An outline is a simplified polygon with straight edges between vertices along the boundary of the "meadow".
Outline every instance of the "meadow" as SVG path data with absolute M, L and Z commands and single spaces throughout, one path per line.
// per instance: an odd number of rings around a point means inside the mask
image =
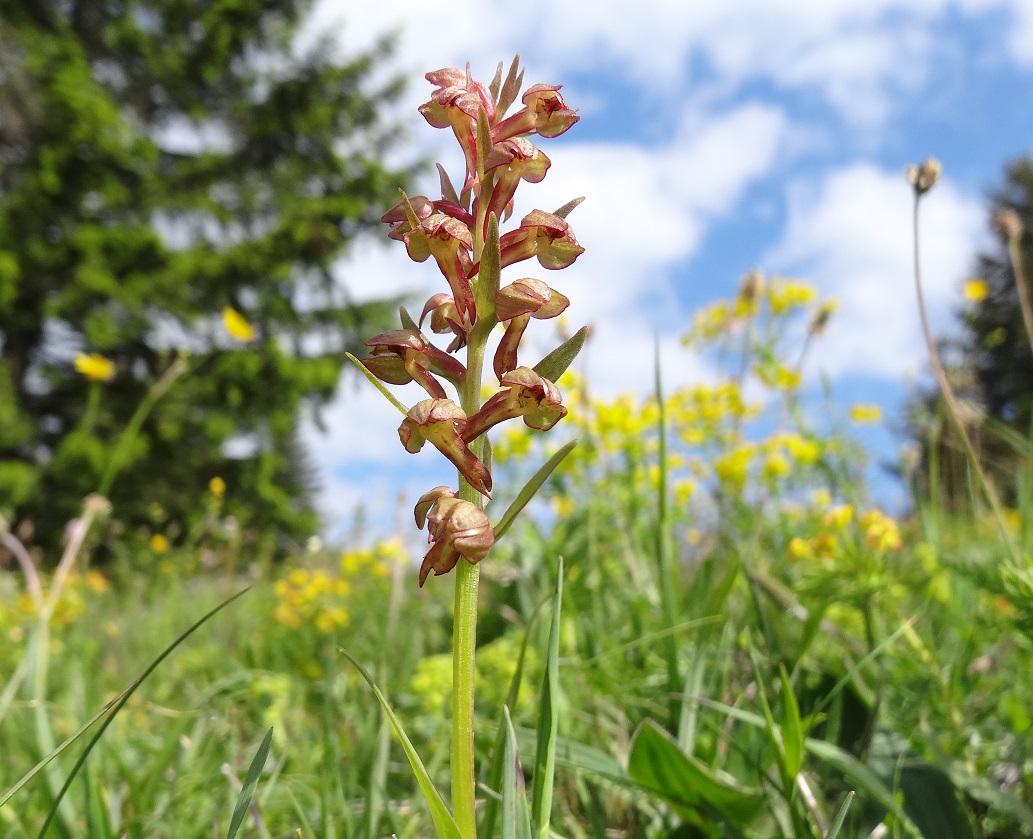
M 562 554 L 565 580 L 559 649 L 559 731 L 553 830 L 568 836 L 822 836 L 850 792 L 856 791 L 841 836 L 1023 836 L 1033 827 L 1028 801 L 1030 673 L 1028 572 L 1013 567 L 990 518 L 948 510 L 923 497 L 900 521 L 867 503 L 862 478 L 865 453 L 850 439 L 854 423 L 878 420 L 869 407 L 805 406 L 797 403 L 799 341 L 819 341 L 831 308 L 804 283 L 753 275 L 738 295 L 700 311 L 685 340 L 720 358 L 728 374 L 716 382 L 643 400 L 592 398 L 588 382 L 569 372 L 561 381 L 571 412 L 566 433 L 578 442 L 500 552 L 484 565 L 477 663 L 477 752 L 486 760 L 507 698 L 522 751 L 532 755 L 549 624 L 547 609 Z M 217 481 L 203 500 L 206 524 L 174 550 L 158 534 L 94 527 L 66 580 L 40 579 L 41 593 L 59 590 L 50 616 L 16 565 L 0 576 L 2 790 L 8 788 L 138 675 L 170 641 L 230 594 L 251 588 L 182 643 L 149 677 L 110 725 L 57 811 L 51 836 L 224 836 L 251 759 L 270 727 L 272 743 L 245 829 L 257 836 L 422 836 L 432 829 L 411 777 L 370 689 L 336 648 L 343 646 L 374 672 L 433 775 L 446 773 L 451 689 L 450 598 L 441 584 L 417 589 L 411 553 L 399 539 L 333 551 L 318 544 L 287 559 L 222 515 Z M 35 836 L 84 742 L 79 740 L 0 808 L 2 836 Z M 518 472 L 527 453 L 559 445 L 524 427 L 504 433 L 494 448 L 499 473 Z M 671 776 L 650 777 L 637 732 L 655 724 L 684 765 Z M 1029 546 L 1028 514 L 1007 510 L 1013 539 Z M 90 568 L 90 556 L 101 551 L 110 559 Z M 729 333 L 731 320 L 750 327 Z
M 400 328 L 369 339 L 370 357 L 357 363 L 404 415 L 398 438 L 414 455 L 428 441 L 458 467 L 459 488 L 435 487 L 418 500 L 413 515 L 433 543 L 420 566 L 409 530 L 386 539 L 290 547 L 224 511 L 225 480 L 212 478 L 187 531 L 176 530 L 154 498 L 151 527 L 127 530 L 104 497 L 92 494 L 68 529 L 60 561 L 43 564 L 28 528 L 3 529 L 4 566 L 0 573 L 0 837 L 424 837 L 822 837 L 1020 837 L 1032 834 L 1030 729 L 1033 580 L 1029 440 L 1013 438 L 1016 492 L 999 496 L 974 459 L 949 463 L 962 477 L 946 497 L 940 490 L 940 446 L 899 466 L 912 500 L 907 510 L 880 509 L 865 488 L 866 458 L 854 426 L 882 420 L 874 405 L 841 405 L 829 387 L 803 381 L 806 360 L 841 315 L 806 282 L 750 272 L 732 299 L 714 301 L 686 325 L 685 347 L 708 361 L 714 377 L 686 388 L 664 389 L 663 370 L 679 359 L 657 357 L 651 396 L 598 398 L 574 362 L 587 330 L 568 333 L 565 296 L 531 278 L 500 288 L 501 269 L 532 256 L 551 271 L 571 264 L 583 250 L 565 220 L 577 200 L 552 213 L 535 210 L 508 233 L 498 230 L 519 180 L 539 181 L 548 167 L 524 135 L 557 136 L 578 121 L 552 85 L 534 85 L 508 119 L 522 78 L 515 64 L 486 87 L 455 68 L 427 75 L 439 89 L 422 111 L 434 128 L 453 127 L 468 160 L 461 191 L 443 173 L 441 201 L 406 195 L 383 216 L 416 262 L 433 255 L 450 289 L 429 299 L 421 320 L 468 352 L 466 366 L 434 347 L 403 308 Z M 530 369 L 516 355 L 530 319 L 555 319 L 560 346 Z M 382 386 L 416 380 L 431 397 L 407 409 Z M 486 344 L 499 323 L 505 326 L 492 362 L 500 387 L 481 387 Z M 930 161 L 909 173 L 917 201 L 935 183 L 939 168 Z M 80 371 L 100 385 L 110 371 L 93 358 Z M 438 377 L 455 387 L 461 406 L 447 398 Z

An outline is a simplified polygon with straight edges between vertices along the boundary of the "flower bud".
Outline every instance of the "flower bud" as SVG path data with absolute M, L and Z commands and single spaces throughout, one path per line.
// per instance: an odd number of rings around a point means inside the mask
M 995 223 L 998 230 L 1004 239 L 1008 241 L 1016 240 L 1020 239 L 1023 233 L 1023 225 L 1022 220 L 1018 213 L 1013 209 L 1008 208 L 998 212 L 995 218 Z
M 471 502 L 456 498 L 448 487 L 437 487 L 420 498 L 415 511 L 418 525 L 422 528 L 425 520 L 428 530 L 428 539 L 432 544 L 422 563 L 419 574 L 419 586 L 423 586 L 431 571 L 436 575 L 442 575 L 452 570 L 462 556 L 473 565 L 484 559 L 495 540 L 493 529 L 484 511 Z

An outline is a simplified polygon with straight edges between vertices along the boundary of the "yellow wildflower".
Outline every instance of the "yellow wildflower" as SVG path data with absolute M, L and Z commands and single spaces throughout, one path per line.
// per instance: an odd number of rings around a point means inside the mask
M 793 308 L 799 308 L 807 305 L 815 299 L 817 292 L 814 286 L 798 281 L 780 278 L 773 278 L 767 289 L 768 302 L 771 312 L 776 315 L 782 314 Z
M 151 536 L 150 541 L 151 549 L 157 554 L 163 554 L 168 550 L 169 546 L 167 538 L 163 534 L 157 533 Z
M 773 444 L 782 446 L 794 460 L 805 466 L 814 464 L 819 458 L 821 453 L 818 444 L 795 433 L 783 433 L 772 439 Z
M 790 470 L 790 465 L 786 458 L 779 453 L 775 452 L 767 456 L 764 461 L 762 469 L 762 473 L 765 480 L 776 480 L 789 474 Z
M 750 461 L 753 455 L 753 447 L 749 445 L 744 445 L 717 457 L 714 462 L 714 472 L 723 484 L 728 484 L 736 488 L 741 489 L 745 483 Z
M 989 293 L 989 286 L 987 282 L 980 278 L 974 278 L 969 280 L 964 285 L 963 292 L 966 300 L 973 303 L 977 303 L 985 300 Z
M 215 498 L 221 498 L 224 496 L 226 489 L 226 483 L 221 477 L 215 476 L 210 480 L 208 485 L 209 491 Z
M 96 353 L 87 355 L 81 353 L 76 356 L 74 364 L 76 370 L 87 379 L 91 381 L 108 381 L 115 375 L 115 364 L 110 360 Z
M 881 420 L 882 414 L 880 406 L 873 404 L 859 404 L 852 405 L 849 411 L 849 415 L 852 422 L 859 425 L 877 423 Z
M 848 504 L 844 504 L 831 508 L 822 519 L 825 526 L 840 529 L 846 527 L 852 520 L 854 512 L 853 507 Z
M 861 518 L 859 523 L 864 531 L 866 545 L 870 548 L 878 551 L 893 550 L 901 547 L 901 540 L 896 522 L 875 508 L 866 512 Z
M 245 342 L 253 340 L 255 336 L 255 331 L 251 324 L 245 319 L 243 315 L 231 307 L 226 306 L 223 311 L 223 323 L 229 335 L 238 341 Z
M 99 571 L 92 569 L 86 572 L 86 584 L 90 591 L 95 594 L 103 594 L 110 590 L 110 583 L 106 577 Z
M 827 532 L 819 534 L 810 540 L 810 548 L 815 556 L 823 558 L 830 558 L 835 556 L 838 551 L 839 543 L 838 537 L 834 534 Z
M 812 555 L 810 544 L 806 540 L 798 536 L 792 538 L 789 543 L 787 551 L 788 559 L 793 562 L 808 558 Z

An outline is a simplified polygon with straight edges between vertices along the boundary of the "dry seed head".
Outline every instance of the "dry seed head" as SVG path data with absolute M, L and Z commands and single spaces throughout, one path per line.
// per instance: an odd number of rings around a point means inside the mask
M 995 218 L 995 223 L 998 230 L 1002 236 L 1006 241 L 1018 240 L 1023 235 L 1023 223 L 1018 213 L 1013 209 L 1006 209 L 1000 211 Z
M 922 195 L 933 187 L 940 179 L 942 172 L 942 165 L 936 158 L 930 157 L 918 165 L 909 165 L 906 170 L 908 182 L 912 185 L 918 195 Z

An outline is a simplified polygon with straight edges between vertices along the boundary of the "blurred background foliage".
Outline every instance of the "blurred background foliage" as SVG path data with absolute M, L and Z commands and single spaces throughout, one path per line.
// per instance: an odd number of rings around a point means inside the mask
M 244 521 L 283 538 L 305 537 L 319 530 L 312 497 L 317 482 L 297 434 L 303 406 L 319 407 L 334 395 L 345 356 L 386 324 L 395 301 L 356 304 L 349 298 L 336 263 L 356 238 L 371 229 L 410 173 L 382 163 L 399 132 L 380 115 L 400 91 L 400 81 L 380 82 L 390 45 L 341 61 L 323 40 L 301 54 L 292 44 L 310 3 L 288 0 L 100 0 L 4 2 L 0 4 L 0 505 L 30 540 L 52 549 L 86 493 L 98 489 L 119 437 L 149 389 L 179 354 L 189 353 L 188 372 L 156 405 L 121 454 L 122 473 L 109 492 L 120 522 L 131 526 L 161 518 L 188 529 L 211 478 L 225 481 L 227 506 Z M 220 315 L 229 306 L 254 328 L 249 341 L 228 334 Z M 113 362 L 113 370 L 73 368 L 77 353 L 98 355 Z

